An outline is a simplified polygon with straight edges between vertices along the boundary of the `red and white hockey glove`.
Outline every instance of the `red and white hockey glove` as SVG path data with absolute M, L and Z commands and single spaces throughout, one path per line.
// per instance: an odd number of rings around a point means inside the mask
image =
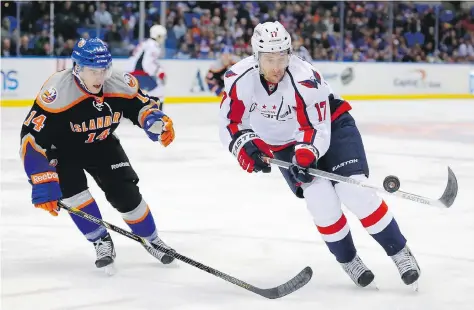
M 319 153 L 317 149 L 313 145 L 304 143 L 295 145 L 295 153 L 293 159 L 293 164 L 289 168 L 290 172 L 297 181 L 304 183 L 309 183 L 315 178 L 308 173 L 308 168 L 312 167 L 316 167 L 317 160 L 319 159 Z
M 243 169 L 250 173 L 262 171 L 263 173 L 267 173 L 271 172 L 271 166 L 262 159 L 263 156 L 273 158 L 273 154 L 269 146 L 252 130 L 242 130 L 235 135 L 234 140 L 230 143 L 229 149 L 236 158 Z

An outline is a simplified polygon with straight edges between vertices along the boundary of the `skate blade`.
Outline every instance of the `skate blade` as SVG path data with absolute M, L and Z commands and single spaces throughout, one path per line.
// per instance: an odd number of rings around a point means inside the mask
M 376 282 L 374 281 L 373 281 L 367 286 L 369 287 L 376 290 L 377 291 L 379 291 L 379 288 Z
M 418 292 L 419 290 L 419 286 L 418 281 L 416 281 L 412 284 L 411 285 L 411 286 L 414 292 Z
M 110 264 L 101 268 L 102 270 L 103 268 L 103 272 L 108 276 L 112 276 L 115 275 L 117 271 L 113 262 L 112 264 Z

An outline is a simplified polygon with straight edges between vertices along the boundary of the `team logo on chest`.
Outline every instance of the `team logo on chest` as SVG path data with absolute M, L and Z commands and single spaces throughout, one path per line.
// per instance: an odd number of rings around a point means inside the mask
M 94 100 L 92 102 L 93 106 L 99 111 L 103 111 L 102 110 L 104 106 L 104 102 L 103 97 L 94 97 Z
M 250 113 L 256 110 L 265 118 L 280 121 L 286 121 L 292 119 L 292 110 L 290 105 L 284 104 L 284 99 L 282 95 L 281 104 L 265 104 L 261 105 L 257 103 L 253 103 L 250 109 Z

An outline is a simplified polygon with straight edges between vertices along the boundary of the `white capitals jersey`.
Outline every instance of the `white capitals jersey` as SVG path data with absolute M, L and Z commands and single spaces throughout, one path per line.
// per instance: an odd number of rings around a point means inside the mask
M 260 75 L 257 61 L 251 56 L 242 60 L 230 68 L 225 75 L 225 91 L 220 110 L 220 138 L 225 147 L 229 147 L 236 133 L 242 130 L 251 129 L 268 144 L 275 148 L 297 142 L 312 144 L 318 151 L 320 156 L 324 155 L 329 147 L 331 135 L 331 115 L 329 97 L 333 93 L 331 88 L 318 71 L 309 63 L 296 56 L 292 55 L 284 77 L 273 89 L 268 89 L 268 84 Z
M 135 49 L 132 56 L 128 59 L 126 71 L 129 72 L 141 71 L 144 72 L 150 76 L 156 78 L 160 70 L 159 61 L 158 61 L 161 56 L 161 49 L 158 43 L 150 38 L 145 41 L 139 44 Z

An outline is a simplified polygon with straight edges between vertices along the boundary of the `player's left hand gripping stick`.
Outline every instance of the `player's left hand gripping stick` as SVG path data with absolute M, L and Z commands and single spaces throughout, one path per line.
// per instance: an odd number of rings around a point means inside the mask
M 163 146 L 167 146 L 174 140 L 175 134 L 172 120 L 161 111 L 157 109 L 153 108 L 148 110 L 146 115 L 143 120 L 143 128 L 148 136 L 152 141 L 159 141 Z
M 193 260 L 170 249 L 155 244 L 156 249 L 185 263 L 207 272 L 226 281 L 238 286 L 248 291 L 252 292 L 269 299 L 274 299 L 283 297 L 296 291 L 308 283 L 312 276 L 312 269 L 309 267 L 304 268 L 302 271 L 290 280 L 279 286 L 267 289 L 261 289 L 220 271 Z M 76 208 L 69 207 L 60 200 L 57 205 L 71 213 L 81 217 L 85 219 L 129 238 L 142 244 L 145 248 L 152 247 L 148 240 L 133 233 L 111 224 L 84 212 Z

